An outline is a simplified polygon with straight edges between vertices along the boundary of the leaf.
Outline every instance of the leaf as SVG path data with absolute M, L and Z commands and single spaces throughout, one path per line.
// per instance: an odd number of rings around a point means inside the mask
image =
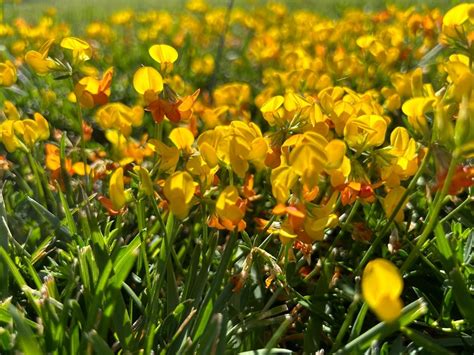
M 434 342 L 433 339 L 427 336 L 422 333 L 415 330 L 407 327 L 401 329 L 403 333 L 407 335 L 414 343 L 421 347 L 423 352 L 426 352 L 434 354 L 451 354 L 451 352 L 439 345 Z
M 86 336 L 90 342 L 92 344 L 96 354 L 107 355 L 112 355 L 114 354 L 112 350 L 110 348 L 105 340 L 101 337 L 98 334 L 95 330 L 91 330 Z
M 426 305 L 423 299 L 418 299 L 403 308 L 402 313 L 398 320 L 391 323 L 381 322 L 347 344 L 336 353 L 340 354 L 353 353 L 360 353 L 370 347 L 374 340 L 380 341 L 397 331 L 402 327 L 409 325 L 418 318 L 426 313 L 427 309 Z
M 37 340 L 29 325 L 27 324 L 23 315 L 13 305 L 9 305 L 9 312 L 13 319 L 17 333 L 17 337 L 20 347 L 23 351 L 25 355 L 38 355 L 41 351 L 41 347 L 37 341 Z

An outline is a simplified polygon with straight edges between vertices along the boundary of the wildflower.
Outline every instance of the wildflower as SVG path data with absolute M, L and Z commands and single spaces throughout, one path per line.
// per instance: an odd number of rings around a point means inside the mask
M 186 128 L 182 128 L 181 127 L 177 128 L 174 128 L 171 132 L 169 136 L 170 139 L 175 145 L 178 149 L 188 154 L 192 153 L 192 147 L 191 147 L 194 141 L 194 137 L 190 130 Z
M 245 214 L 246 206 L 246 201 L 240 197 L 237 188 L 234 186 L 228 186 L 221 192 L 217 200 L 216 205 L 216 216 L 218 217 L 219 221 L 218 225 L 220 225 L 229 230 L 233 230 L 237 227 L 239 231 L 245 229 L 246 224 L 243 218 Z
M 14 85 L 17 80 L 17 73 L 15 65 L 10 61 L 8 59 L 7 61 L 0 63 L 0 86 L 8 87 Z
M 191 175 L 187 172 L 180 172 L 182 171 L 174 173 L 167 178 L 164 187 L 164 194 L 168 201 L 171 212 L 179 218 L 184 219 L 188 214 L 195 191 L 195 184 Z
M 151 112 L 154 119 L 156 123 L 161 123 L 166 116 L 172 122 L 176 123 L 182 120 L 187 120 L 191 118 L 193 112 L 192 108 L 199 94 L 200 90 L 196 90 L 192 95 L 187 96 L 183 98 L 174 98 L 170 100 L 161 99 L 160 97 L 156 97 L 147 107 L 147 110 Z
M 153 139 L 149 141 L 150 148 L 159 156 L 160 160 L 160 164 L 159 166 L 161 170 L 167 173 L 171 173 L 175 171 L 177 164 L 179 160 L 179 149 L 175 147 L 170 147 L 160 141 Z
M 103 129 L 116 129 L 125 136 L 128 137 L 132 132 L 132 127 L 139 127 L 142 123 L 144 112 L 140 106 L 129 107 L 121 103 L 111 103 L 101 107 L 96 113 L 95 120 Z
M 409 136 L 408 131 L 403 127 L 397 127 L 392 132 L 390 136 L 391 148 L 385 151 L 388 155 L 389 165 L 381 169 L 381 176 L 386 182 L 389 187 L 400 185 L 400 180 L 404 180 L 415 174 L 418 167 L 418 163 L 415 140 Z
M 289 158 L 289 164 L 296 174 L 300 176 L 302 180 L 302 183 L 311 188 L 317 185 L 319 179 L 319 175 L 324 169 L 327 163 L 327 158 L 325 150 L 325 146 L 327 145 L 327 140 L 319 134 L 313 132 L 309 132 L 303 136 L 303 140 L 292 149 Z
M 365 300 L 369 306 L 382 321 L 391 322 L 397 319 L 400 315 L 403 304 L 400 298 L 403 288 L 403 281 L 398 270 L 394 264 L 387 260 L 383 259 L 375 259 L 368 263 L 365 268 L 362 277 L 362 293 Z
M 112 174 L 110 178 L 109 187 L 109 192 L 110 200 L 112 201 L 112 205 L 115 210 L 121 210 L 125 206 L 127 201 L 127 197 L 125 192 L 124 185 L 123 169 L 124 168 L 120 167 L 115 170 Z
M 33 70 L 35 72 L 39 75 L 44 75 L 48 73 L 48 72 L 56 67 L 56 65 L 52 59 L 48 57 L 48 53 L 50 48 L 54 42 L 54 39 L 49 39 L 42 45 L 38 51 L 31 50 L 27 52 L 25 56 L 25 60 L 28 64 Z
M 349 118 L 344 129 L 344 138 L 347 144 L 352 148 L 358 151 L 363 151 L 369 148 L 383 144 L 387 127 L 387 121 L 382 117 L 378 115 L 361 115 L 363 116 Z
M 432 98 L 417 97 L 409 100 L 404 103 L 402 107 L 402 111 L 407 115 L 408 121 L 411 126 L 417 133 L 424 137 L 429 137 L 430 132 L 426 118 L 425 113 L 432 110 L 433 104 L 436 101 Z
M 103 105 L 107 103 L 111 92 L 110 88 L 112 80 L 113 72 L 113 68 L 109 68 L 103 75 L 102 79 L 99 80 L 92 76 L 87 76 L 81 79 L 76 85 L 74 91 L 77 99 L 81 105 L 87 108 L 91 108 L 98 105 Z
M 175 48 L 165 44 L 161 44 L 157 45 L 154 45 L 149 48 L 149 53 L 152 58 L 157 62 L 161 64 L 161 69 L 162 73 L 170 72 L 173 68 L 173 64 L 178 58 L 178 53 Z
M 159 72 L 155 69 L 151 67 L 142 67 L 135 72 L 133 79 L 133 85 L 136 91 L 140 94 L 144 95 L 146 101 L 151 102 L 156 99 L 158 94 L 163 90 L 163 80 Z
M 443 22 L 442 31 L 443 35 L 448 39 L 461 39 L 461 40 L 467 36 L 469 32 L 473 30 L 474 16 L 474 4 L 465 3 L 454 7 L 447 12 L 443 18 Z
M 396 186 L 395 188 L 391 189 L 383 200 L 383 206 L 387 217 L 390 217 L 394 211 L 406 189 L 401 186 Z M 405 204 L 406 206 L 407 201 L 404 201 L 401 206 L 394 219 L 397 223 L 402 223 L 404 219 L 403 208 Z
M 92 50 L 89 44 L 85 41 L 81 39 L 74 37 L 66 37 L 61 41 L 60 45 L 61 47 L 70 51 L 72 55 L 73 63 L 76 64 L 80 64 L 90 59 L 92 55 Z
M 20 119 L 20 115 L 16 107 L 11 101 L 5 100 L 4 103 L 3 112 L 8 120 L 18 120 Z

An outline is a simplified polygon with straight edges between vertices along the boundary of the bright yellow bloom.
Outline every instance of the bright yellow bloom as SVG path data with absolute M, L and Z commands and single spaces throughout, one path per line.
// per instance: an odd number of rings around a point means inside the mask
M 21 143 L 17 137 L 15 133 L 14 126 L 14 122 L 16 122 L 17 121 L 7 120 L 1 123 L 0 124 L 0 140 L 4 145 L 7 151 L 11 153 L 12 152 L 13 152 L 21 146 Z
M 383 205 L 387 218 L 393 213 L 400 200 L 402 196 L 406 190 L 403 186 L 397 186 L 391 189 L 383 200 Z M 404 219 L 404 213 L 403 211 L 407 201 L 404 201 L 401 206 L 394 219 L 397 222 L 402 223 Z
M 277 168 L 272 170 L 270 179 L 272 187 L 272 194 L 276 199 L 278 203 L 284 204 L 288 200 L 292 187 L 297 183 L 298 176 L 292 167 L 286 165 L 282 165 Z
M 135 89 L 138 93 L 146 96 L 150 95 L 150 99 L 148 99 L 149 103 L 155 99 L 155 96 L 163 90 L 163 81 L 162 77 L 159 72 L 155 69 L 151 67 L 142 67 L 137 70 L 134 75 L 133 80 L 133 85 Z
M 245 205 L 243 201 L 240 197 L 237 188 L 234 186 L 228 186 L 222 191 L 217 200 L 216 205 L 216 215 L 223 221 L 230 221 L 233 226 L 238 225 L 243 218 L 245 214 Z
M 5 100 L 4 104 L 3 111 L 5 115 L 8 120 L 18 120 L 20 119 L 20 115 L 16 107 L 11 101 Z
M 175 48 L 165 44 L 157 44 L 159 45 L 154 45 L 149 48 L 149 53 L 152 58 L 157 62 L 161 64 L 161 71 L 164 73 L 171 71 L 173 67 L 173 63 L 178 59 L 178 53 Z
M 466 35 L 468 32 L 473 30 L 474 18 L 474 4 L 465 3 L 454 7 L 448 11 L 445 15 L 443 19 L 443 23 L 442 32 L 447 38 L 455 39 L 459 39 Z
M 188 215 L 191 205 L 190 205 L 195 192 L 195 184 L 191 175 L 187 172 L 180 172 L 182 171 L 174 173 L 167 178 L 164 187 L 164 193 L 169 203 L 170 208 L 173 214 L 177 216 L 178 218 L 183 219 Z
M 289 164 L 296 174 L 300 176 L 303 184 L 311 188 L 315 187 L 319 180 L 319 174 L 323 171 L 327 164 L 327 158 L 325 148 L 328 143 L 326 139 L 320 134 L 313 132 L 307 132 L 302 138 L 301 140 L 295 140 L 296 145 L 291 152 L 289 156 Z M 284 145 L 291 141 L 298 136 L 292 136 L 294 137 L 287 140 Z
M 123 169 L 121 166 L 112 173 L 110 178 L 109 187 L 109 195 L 115 210 L 119 210 L 123 208 L 126 204 L 127 199 L 124 187 L 123 174 Z
M 74 37 L 67 37 L 62 40 L 60 44 L 62 48 L 66 49 L 71 51 L 74 64 L 79 64 L 88 60 L 92 57 L 92 50 L 89 44 L 85 41 L 81 39 Z
M 362 293 L 364 298 L 368 305 L 381 321 L 390 322 L 396 320 L 400 315 L 403 305 L 400 296 L 403 290 L 403 280 L 396 266 L 388 260 L 382 259 L 375 259 L 368 263 L 365 268 L 362 277 Z
M 430 132 L 426 118 L 425 113 L 432 110 L 432 106 L 435 101 L 436 100 L 433 98 L 417 97 L 409 100 L 404 103 L 402 107 L 402 111 L 407 115 L 408 121 L 415 131 L 421 135 L 425 137 L 429 136 Z
M 159 156 L 160 160 L 160 164 L 159 166 L 161 170 L 167 173 L 171 173 L 175 171 L 179 158 L 179 152 L 178 148 L 174 147 L 169 147 L 165 144 L 155 139 L 151 139 L 149 142 L 152 150 Z
M 285 100 L 283 96 L 275 96 L 267 100 L 260 109 L 262 113 L 265 120 L 271 125 L 275 125 L 275 123 L 279 122 L 283 115 L 284 111 L 282 107 Z
M 101 107 L 96 113 L 95 120 L 103 129 L 117 129 L 126 137 L 130 136 L 133 127 L 141 126 L 144 113 L 143 108 L 136 106 L 131 108 L 121 103 L 111 103 Z
M 107 103 L 111 92 L 110 88 L 112 80 L 113 72 L 113 67 L 107 69 L 100 81 L 95 76 L 88 76 L 81 79 L 76 85 L 74 91 L 77 99 L 81 104 L 83 106 L 87 108 L 91 108 L 97 105 L 103 105 Z
M 54 39 L 49 39 L 42 45 L 38 51 L 31 50 L 27 52 L 25 56 L 25 60 L 32 69 L 39 75 L 44 75 L 48 73 L 52 69 L 56 66 L 52 59 L 48 58 L 48 53 L 50 48 L 54 42 Z
M 361 115 L 363 116 L 349 118 L 344 129 L 344 138 L 347 144 L 352 148 L 359 151 L 363 151 L 369 148 L 383 144 L 387 127 L 387 121 L 382 116 L 376 115 Z
M 390 166 L 382 168 L 381 175 L 382 175 L 382 179 L 386 181 L 387 186 L 392 187 L 400 185 L 400 180 L 405 180 L 416 173 L 418 166 L 416 146 L 416 141 L 410 137 L 407 130 L 403 127 L 397 127 L 392 132 L 390 136 L 391 148 L 387 152 L 390 157 Z
M 12 62 L 8 60 L 0 64 L 0 86 L 3 86 L 8 87 L 14 85 L 17 80 L 17 73 L 16 68 Z
M 180 127 L 176 128 L 174 128 L 170 133 L 169 137 L 170 139 L 178 149 L 188 154 L 192 153 L 192 145 L 194 141 L 194 137 L 190 130 L 186 128 Z
M 337 215 L 333 213 L 337 202 L 338 192 L 334 192 L 328 202 L 323 206 L 314 207 L 310 209 L 306 215 L 304 222 L 304 230 L 309 237 L 314 241 L 321 241 L 324 237 L 324 232 L 326 228 L 334 228 L 339 221 Z

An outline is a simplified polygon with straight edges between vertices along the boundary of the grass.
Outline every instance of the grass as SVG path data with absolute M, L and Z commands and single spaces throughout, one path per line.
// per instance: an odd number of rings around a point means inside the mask
M 425 50 L 438 47 L 439 25 L 425 32 L 421 26 L 405 26 L 407 13 L 397 13 L 388 22 L 374 21 L 373 15 L 361 13 L 357 18 L 339 17 L 351 6 L 369 11 L 384 9 L 386 1 L 324 0 L 295 0 L 286 2 L 291 9 L 305 8 L 334 18 L 335 27 L 310 31 L 322 22 L 319 17 L 249 11 L 264 0 L 236 0 L 236 7 L 245 7 L 261 26 L 246 26 L 242 18 L 230 23 L 226 39 L 221 19 L 192 14 L 190 21 L 181 24 L 182 0 L 142 1 L 109 0 L 25 1 L 20 5 L 7 5 L 7 20 L 19 15 L 35 21 L 48 6 L 57 6 L 58 18 L 72 26 L 71 35 L 83 37 L 88 43 L 70 39 L 61 42 L 62 25 L 47 55 L 55 60 L 57 71 L 37 76 L 25 51 L 38 48 L 57 27 L 36 32 L 28 27 L 0 39 L 0 70 L 8 74 L 10 58 L 18 73 L 17 81 L 0 92 L 0 353 L 145 354 L 262 354 L 334 352 L 341 354 L 364 353 L 473 353 L 474 297 L 474 230 L 472 146 L 464 142 L 457 122 L 468 123 L 463 104 L 446 95 L 463 88 L 439 69 L 451 53 L 445 47 L 421 69 L 416 69 Z M 86 24 L 125 7 L 143 11 L 153 8 L 172 12 L 177 26 L 155 27 L 157 20 L 107 26 L 112 31 L 88 39 L 83 32 Z M 434 122 L 447 117 L 447 111 L 419 115 L 426 119 L 426 127 L 416 127 L 401 107 L 406 102 L 429 92 L 424 84 L 432 84 L 435 92 L 446 93 L 434 110 L 446 108 L 456 120 L 445 119 L 444 127 L 458 130 L 454 137 L 438 137 Z M 89 64 L 101 72 L 112 65 L 114 69 L 110 93 L 105 79 L 99 86 L 100 96 L 84 89 L 84 59 L 89 56 L 88 42 L 95 45 Z M 394 266 L 389 279 L 404 284 L 403 291 L 379 279 L 371 286 L 366 266 L 380 257 Z M 172 70 L 151 60 L 148 48 L 157 43 L 173 44 L 179 53 Z M 200 89 L 191 120 L 175 98 Z M 453 1 L 395 1 L 398 6 L 449 8 Z M 267 94 L 283 101 L 271 116 L 262 114 L 260 99 Z M 341 145 L 352 172 L 333 182 L 334 160 L 342 164 Z M 366 52 L 358 42 L 365 33 L 375 36 L 378 46 Z M 379 50 L 380 46 L 405 54 L 390 63 Z M 135 82 L 152 90 L 153 102 L 147 106 Z M 395 128 L 409 146 L 393 148 L 391 136 Z M 382 309 L 398 306 L 397 319 L 384 321 Z M 401 29 L 403 40 L 391 42 L 386 29 Z M 369 143 L 356 138 L 382 133 L 382 143 Z M 158 74 L 140 79 L 144 64 L 149 74 L 159 70 L 165 78 L 165 90 Z M 82 176 L 73 166 L 89 164 L 94 174 Z M 429 26 L 432 12 L 413 13 L 416 24 L 423 17 Z M 347 113 L 353 129 L 336 131 Z M 158 121 L 159 107 L 175 120 Z M 21 112 L 13 124 L 14 110 L 4 101 L 9 100 Z M 466 43 L 459 42 L 450 50 L 466 52 Z M 221 65 L 207 70 L 209 56 Z M 225 6 L 226 0 L 210 0 L 211 6 Z M 388 178 L 382 175 L 384 168 L 393 168 Z M 73 87 L 79 100 L 68 99 Z M 394 78 L 404 80 L 403 87 L 395 85 Z M 46 124 L 33 113 L 44 113 Z M 383 303 L 373 300 L 385 292 Z M 306 181 L 317 186 L 310 192 Z M 325 75 L 332 83 L 318 81 Z M 29 44 L 22 50 L 20 38 Z M 256 124 L 265 138 L 257 136 Z M 247 223 L 242 231 L 235 227 Z

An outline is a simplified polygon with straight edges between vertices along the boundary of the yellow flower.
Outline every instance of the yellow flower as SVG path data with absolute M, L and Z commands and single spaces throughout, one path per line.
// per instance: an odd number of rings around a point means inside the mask
M 192 153 L 192 145 L 194 141 L 194 137 L 192 133 L 188 128 L 179 127 L 174 129 L 170 132 L 169 137 L 170 139 L 178 149 L 188 154 Z
M 113 206 L 114 210 L 119 210 L 123 208 L 126 204 L 127 199 L 124 187 L 123 174 L 123 169 L 124 168 L 120 167 L 114 171 L 111 176 L 109 184 L 109 193 Z
M 425 113 L 432 110 L 432 106 L 435 101 L 434 98 L 417 97 L 409 100 L 404 103 L 402 107 L 402 110 L 405 115 L 407 115 L 408 121 L 415 131 L 419 134 L 425 137 L 429 137 L 430 132 L 426 118 Z
M 170 173 L 174 172 L 179 159 L 179 150 L 175 147 L 169 147 L 165 144 L 155 139 L 151 139 L 149 142 L 151 148 L 160 158 L 160 164 L 159 166 L 161 170 L 165 172 Z
M 13 152 L 21 146 L 21 143 L 17 137 L 15 133 L 14 126 L 14 122 L 17 122 L 12 120 L 7 120 L 1 123 L 0 124 L 0 140 L 4 145 L 7 151 L 11 153 L 12 152 Z
M 16 68 L 12 62 L 8 60 L 0 64 L 0 86 L 3 86 L 8 87 L 13 85 L 17 80 L 17 73 Z
M 361 115 L 363 116 L 349 118 L 344 129 L 344 138 L 347 144 L 352 148 L 359 151 L 362 151 L 375 146 L 379 146 L 384 143 L 387 126 L 387 121 L 382 116 L 376 115 Z
M 144 95 L 148 103 L 156 99 L 156 95 L 162 91 L 163 91 L 163 81 L 162 77 L 159 72 L 155 69 L 151 67 L 142 67 L 135 72 L 133 79 L 133 85 L 136 91 L 140 94 Z
M 25 60 L 32 69 L 39 75 L 44 75 L 48 73 L 51 69 L 55 67 L 55 64 L 52 59 L 48 58 L 48 53 L 51 46 L 54 42 L 54 39 L 49 39 L 42 45 L 38 51 L 31 50 L 27 52 L 25 56 Z
M 375 259 L 368 263 L 364 270 L 362 277 L 362 290 L 363 296 L 368 305 L 381 321 L 390 322 L 396 320 L 400 315 L 403 305 L 400 296 L 403 290 L 403 280 L 398 270 L 394 264 L 387 260 L 383 259 Z
M 4 104 L 3 111 L 8 120 L 18 120 L 20 119 L 20 115 L 16 107 L 11 101 L 5 100 Z
M 217 200 L 216 205 L 216 215 L 224 222 L 224 226 L 226 221 L 230 221 L 232 226 L 236 226 L 241 221 L 245 214 L 245 205 L 244 201 L 240 197 L 237 188 L 234 186 L 228 186 L 222 191 Z
M 46 140 L 49 138 L 50 134 L 48 121 L 44 118 L 44 116 L 39 113 L 36 112 L 34 115 L 34 123 L 35 121 L 37 127 L 36 131 L 37 137 L 38 135 L 38 140 Z
M 87 76 L 81 79 L 76 85 L 74 91 L 77 99 L 81 104 L 83 106 L 87 108 L 91 108 L 97 105 L 103 105 L 107 103 L 111 92 L 110 88 L 112 80 L 113 72 L 113 67 L 107 69 L 103 76 L 101 80 L 99 80 L 93 76 Z
M 157 62 L 161 64 L 161 70 L 163 73 L 170 72 L 173 68 L 173 64 L 178 58 L 178 53 L 175 48 L 165 44 L 157 44 L 159 45 L 154 45 L 149 48 L 149 53 L 152 58 Z
M 454 7 L 448 11 L 445 15 L 443 19 L 442 34 L 449 38 L 456 39 L 462 38 L 462 36 L 467 34 L 466 31 L 472 30 L 472 25 L 474 22 L 474 4 L 465 3 Z M 471 28 L 468 28 L 469 25 Z
M 182 171 L 174 173 L 167 178 L 164 187 L 164 193 L 169 203 L 170 208 L 173 214 L 177 216 L 178 218 L 183 219 L 188 215 L 191 202 L 195 192 L 195 184 L 191 175 L 187 172 L 180 172 Z
M 338 192 L 334 192 L 328 202 L 323 206 L 318 207 L 314 207 L 307 212 L 310 212 L 306 214 L 304 222 L 304 230 L 309 237 L 314 241 L 319 241 L 323 239 L 324 235 L 324 230 L 327 228 L 333 228 L 337 225 L 338 221 L 337 215 L 333 213 L 336 203 L 338 195 Z
M 211 169 L 201 155 L 192 155 L 186 164 L 186 169 L 192 174 L 199 177 L 201 182 L 207 187 L 212 183 L 214 176 L 218 169 L 218 167 Z
M 320 134 L 313 132 L 307 132 L 292 150 L 289 156 L 289 164 L 296 174 L 300 176 L 303 184 L 309 187 L 310 189 L 316 186 L 319 180 L 319 174 L 323 171 L 327 164 L 327 158 L 325 148 L 328 143 L 326 139 Z M 287 142 L 293 139 L 290 138 L 284 145 L 289 143 Z
M 298 177 L 294 169 L 286 165 L 282 165 L 277 168 L 272 170 L 270 179 L 272 187 L 272 194 L 276 199 L 278 203 L 284 204 L 288 200 L 290 193 L 291 188 L 296 184 Z
M 62 40 L 60 44 L 62 48 L 66 49 L 71 51 L 74 64 L 79 64 L 86 61 L 90 59 L 92 55 L 92 50 L 89 44 L 85 41 L 81 39 L 74 37 L 67 37 Z
M 100 108 L 95 115 L 96 122 L 104 129 L 117 129 L 126 137 L 130 136 L 132 131 L 132 127 L 136 127 L 141 125 L 144 113 L 143 108 L 136 106 L 131 108 L 121 103 L 110 103 Z
M 406 189 L 402 186 L 397 186 L 392 189 L 389 192 L 383 200 L 383 206 L 388 219 L 394 211 Z M 405 204 L 406 206 L 407 201 L 404 201 L 401 207 L 394 218 L 396 222 L 402 223 L 404 219 L 404 215 L 403 211 Z
M 200 74 L 209 75 L 213 73 L 215 66 L 214 58 L 211 54 L 207 54 L 202 57 L 197 58 L 193 59 L 192 63 L 191 64 L 191 70 L 196 74 Z
M 279 122 L 284 114 L 284 110 L 282 108 L 283 104 L 285 100 L 283 96 L 274 96 L 267 100 L 260 109 L 262 113 L 264 118 L 270 125 L 274 125 Z

